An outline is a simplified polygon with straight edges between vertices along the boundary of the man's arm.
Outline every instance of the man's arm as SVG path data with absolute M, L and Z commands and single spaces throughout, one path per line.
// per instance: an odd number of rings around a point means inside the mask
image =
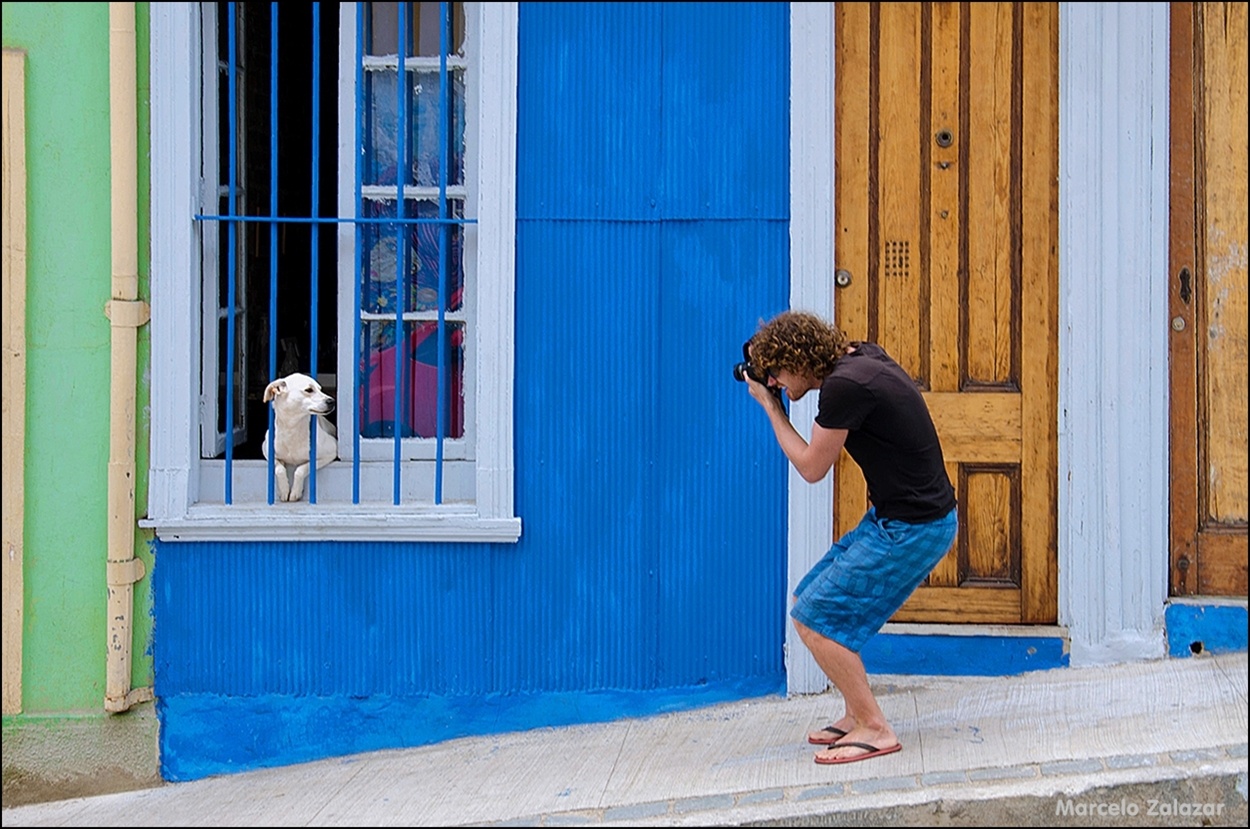
M 781 449 L 802 477 L 811 484 L 823 479 L 832 467 L 843 447 L 848 431 L 844 429 L 827 429 L 813 422 L 811 444 L 798 433 L 789 419 L 780 401 L 773 398 L 764 386 L 748 378 L 748 386 L 759 388 L 760 394 L 752 387 L 752 394 L 765 410 Z

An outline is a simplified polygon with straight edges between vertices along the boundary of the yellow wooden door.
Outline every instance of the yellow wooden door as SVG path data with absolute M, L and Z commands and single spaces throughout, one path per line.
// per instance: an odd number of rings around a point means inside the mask
M 1169 272 L 1171 429 L 1170 509 L 1171 595 L 1247 596 L 1247 7 L 1245 3 L 1172 3 L 1171 8 L 1171 184 Z
M 836 322 L 853 338 L 879 342 L 917 380 L 932 411 L 959 500 L 960 522 L 955 546 L 893 621 L 989 623 L 1053 623 L 1057 617 L 1057 5 L 1052 3 L 840 3 L 836 5 L 836 295 Z M 844 454 L 835 469 L 834 529 L 838 535 L 855 525 L 868 505 L 865 484 L 857 466 Z

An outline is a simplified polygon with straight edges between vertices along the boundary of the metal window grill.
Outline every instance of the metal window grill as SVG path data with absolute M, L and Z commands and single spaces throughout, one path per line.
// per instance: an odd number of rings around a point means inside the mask
M 239 209 L 239 128 L 238 3 L 227 4 L 225 58 L 227 117 L 226 212 L 194 215 L 197 221 L 225 223 L 227 254 L 225 294 L 225 448 L 224 503 L 233 504 L 234 439 L 229 435 L 235 420 L 236 397 L 238 232 L 245 222 L 269 226 L 268 378 L 278 375 L 278 238 L 281 225 L 308 224 L 311 237 L 309 344 L 309 374 L 318 376 L 319 230 L 324 224 L 352 223 L 354 231 L 354 295 L 351 396 L 353 408 L 352 504 L 361 503 L 361 442 L 367 402 L 362 391 L 362 367 L 371 356 L 363 349 L 364 324 L 386 320 L 385 315 L 366 309 L 362 288 L 362 254 L 367 228 L 375 238 L 394 233 L 394 310 L 389 314 L 396 344 L 390 364 L 393 413 L 392 501 L 400 505 L 404 430 L 415 384 L 407 367 L 406 326 L 419 324 L 406 305 L 412 233 L 425 226 L 437 234 L 437 317 L 431 327 L 437 350 L 434 413 L 434 504 L 443 502 L 444 441 L 447 437 L 449 343 L 448 329 L 449 271 L 453 228 L 476 223 L 460 209 L 453 215 L 448 190 L 453 135 L 451 89 L 448 58 L 452 45 L 455 3 L 360 3 L 355 16 L 355 125 L 354 216 L 320 216 L 320 153 L 322 48 L 320 3 L 312 3 L 311 82 L 312 86 L 311 211 L 305 216 L 279 216 L 279 3 L 270 3 L 269 118 L 269 215 L 255 215 Z M 424 63 L 409 53 L 413 6 L 438 6 L 437 131 L 437 217 L 407 207 L 428 203 L 428 198 L 414 194 L 413 149 L 409 140 L 420 85 L 411 83 Z M 377 134 L 375 83 L 367 82 L 367 73 L 395 68 L 395 133 L 394 215 L 380 215 L 377 206 L 385 202 L 365 193 L 366 166 L 373 166 L 371 138 Z M 374 7 L 393 7 L 396 19 L 396 53 L 393 58 L 366 55 L 375 23 Z M 317 504 L 316 421 L 310 423 L 308 501 Z M 268 503 L 274 502 L 273 408 L 269 406 Z M 463 262 L 457 262 L 459 286 L 464 287 Z

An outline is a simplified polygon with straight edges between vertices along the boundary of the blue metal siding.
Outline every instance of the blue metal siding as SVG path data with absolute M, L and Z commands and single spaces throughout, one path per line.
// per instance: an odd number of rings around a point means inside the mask
M 523 52 L 518 99 L 520 119 L 517 215 L 530 218 L 652 220 L 659 218 L 789 219 L 789 95 L 788 6 L 735 3 L 526 3 L 521 14 Z
M 658 326 L 658 286 L 654 279 L 633 279 L 630 270 L 656 274 L 659 248 L 657 225 L 613 222 L 526 222 L 518 235 L 516 450 L 527 461 L 518 467 L 516 506 L 526 524 L 518 550 L 518 594 L 533 598 L 517 604 L 495 627 L 502 647 L 524 655 L 504 684 L 560 688 L 638 687 L 655 683 L 653 660 L 657 607 L 657 551 L 662 525 L 654 505 L 657 484 L 652 450 L 657 436 L 661 386 L 655 381 L 654 342 Z M 536 630 L 553 646 L 534 650 Z
M 659 687 L 694 685 L 775 671 L 780 675 L 785 612 L 785 462 L 730 368 L 759 319 L 784 307 L 788 285 L 788 7 L 759 4 L 533 4 L 523 6 L 520 65 L 518 224 L 517 372 L 517 456 L 539 458 L 539 465 L 518 473 L 518 509 L 528 523 L 522 549 L 550 530 L 538 545 L 575 571 L 592 568 L 572 585 L 585 613 L 609 615 L 584 629 L 592 662 L 567 668 L 581 688 L 598 674 Z M 556 520 L 535 529 L 524 503 L 541 491 Z M 546 572 L 533 589 L 551 587 Z
M 662 162 L 663 218 L 789 219 L 789 7 L 765 8 L 768 4 L 663 3 L 661 24 L 663 133 L 660 146 Z
M 758 320 L 786 307 L 789 281 L 788 170 L 788 3 L 660 4 L 523 3 L 520 8 L 515 432 L 516 506 L 525 528 L 517 545 L 371 544 L 159 544 L 154 577 L 156 691 L 162 718 L 162 771 L 171 780 L 490 732 L 615 718 L 782 691 L 784 685 L 786 464 L 756 406 L 730 372 Z
M 664 115 L 660 93 L 661 8 L 664 4 L 610 3 L 537 3 L 524 3 L 520 10 L 520 77 L 518 85 L 518 216 L 556 219 L 616 218 L 626 220 L 653 220 L 660 196 L 657 169 Z
M 244 697 L 272 694 L 352 697 L 419 694 L 456 695 L 484 694 L 493 690 L 486 626 L 490 608 L 479 597 L 489 596 L 489 549 L 479 545 L 402 545 L 308 543 L 179 543 L 159 545 L 156 584 L 157 695 L 164 698 L 187 693 Z
M 682 685 L 785 672 L 781 662 L 788 602 L 786 574 L 786 460 L 777 447 L 770 427 L 742 385 L 732 379 L 731 366 L 741 358 L 741 341 L 754 332 L 759 315 L 769 315 L 784 304 L 789 239 L 787 222 L 672 222 L 663 224 L 657 380 L 664 392 L 658 437 L 650 458 L 659 470 L 650 508 L 663 521 L 659 551 L 661 626 L 655 646 L 660 659 L 659 685 Z

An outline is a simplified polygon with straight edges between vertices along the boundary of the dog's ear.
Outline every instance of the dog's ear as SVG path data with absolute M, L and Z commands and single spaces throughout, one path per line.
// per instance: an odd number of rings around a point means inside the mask
M 285 379 L 280 379 L 271 382 L 266 388 L 263 395 L 263 402 L 268 402 L 286 390 L 286 383 Z

